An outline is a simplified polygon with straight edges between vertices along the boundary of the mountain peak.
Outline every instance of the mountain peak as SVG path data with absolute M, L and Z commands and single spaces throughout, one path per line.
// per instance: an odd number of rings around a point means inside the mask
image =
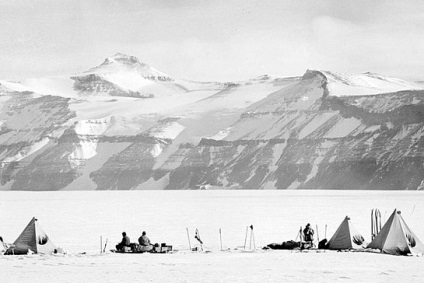
M 148 66 L 148 65 L 140 61 L 137 57 L 128 55 L 121 53 L 116 53 L 114 56 L 106 58 L 102 64 L 99 66 L 105 65 L 116 64 L 120 64 L 132 66 L 144 66 L 142 67 Z
M 106 58 L 103 63 L 96 67 L 92 68 L 84 73 L 93 73 L 101 75 L 103 74 L 120 73 L 129 73 L 127 72 L 136 73 L 146 79 L 164 81 L 171 81 L 174 79 L 172 77 L 140 61 L 137 57 L 128 55 L 121 53 L 116 53 L 114 56 Z
M 128 55 L 121 53 L 116 53 L 115 55 L 109 58 L 104 59 L 110 61 L 114 60 L 123 64 L 132 65 L 138 65 L 146 66 L 146 64 L 140 61 L 137 57 Z

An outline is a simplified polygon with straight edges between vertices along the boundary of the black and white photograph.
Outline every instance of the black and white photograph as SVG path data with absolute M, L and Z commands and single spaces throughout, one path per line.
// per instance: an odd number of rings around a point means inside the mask
M 424 1 L 417 0 L 10 0 L 0 0 L 0 282 L 336 282 L 424 282 Z

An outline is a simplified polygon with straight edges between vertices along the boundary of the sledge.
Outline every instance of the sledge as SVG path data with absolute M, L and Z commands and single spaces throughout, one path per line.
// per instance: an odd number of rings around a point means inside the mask
M 292 240 L 290 241 L 282 242 L 281 244 L 277 243 L 272 243 L 267 245 L 264 249 L 285 250 L 301 249 L 301 242 L 292 241 Z
M 281 243 L 273 243 L 269 244 L 262 249 L 282 250 L 316 250 L 316 248 L 314 244 L 307 242 L 299 242 L 291 240 L 290 241 L 286 241 Z
M 149 253 L 167 253 L 172 252 L 173 248 L 172 245 L 168 245 L 165 243 L 160 244 L 162 245 L 156 244 L 152 246 L 142 246 L 138 244 L 134 243 L 131 243 L 130 246 L 124 248 L 119 250 L 114 249 L 110 250 L 113 253 L 130 253 L 134 254 Z

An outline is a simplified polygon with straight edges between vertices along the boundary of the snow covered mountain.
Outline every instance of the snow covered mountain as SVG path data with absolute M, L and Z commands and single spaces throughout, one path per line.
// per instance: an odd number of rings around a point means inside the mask
M 247 81 L 222 83 L 216 82 L 196 82 L 175 78 L 151 67 L 132 56 L 117 54 L 98 66 L 76 75 L 33 79 L 16 82 L 0 81 L 0 153 L 1 167 L 0 190 L 96 190 L 233 188 L 256 189 L 421 189 L 424 185 L 424 174 L 422 150 L 424 145 L 424 85 L 370 73 L 354 75 L 322 71 L 307 71 L 302 77 L 278 78 L 265 75 Z

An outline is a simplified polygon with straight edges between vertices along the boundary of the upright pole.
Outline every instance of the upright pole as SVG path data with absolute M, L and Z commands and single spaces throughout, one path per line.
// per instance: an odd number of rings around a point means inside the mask
M 325 240 L 327 237 L 326 238 L 327 229 L 327 223 L 325 226 Z
M 300 246 L 302 250 L 303 247 L 303 243 L 302 230 L 302 226 L 300 226 L 299 234 L 300 240 Z
M 100 253 L 102 253 L 103 246 L 102 241 L 102 236 L 100 236 Z
M 253 241 L 253 245 L 255 251 L 256 249 L 254 234 L 253 228 L 252 227 L 252 232 L 251 230 Z
M 249 246 L 249 250 L 252 250 L 252 231 L 250 231 L 250 239 Z
M 249 228 L 247 225 L 246 229 L 245 240 L 244 245 L 244 249 L 246 249 L 247 238 L 248 232 L 248 228 Z
M 200 239 L 200 233 L 198 230 L 197 233 L 199 239 L 201 251 L 203 251 L 203 244 L 201 240 L 200 242 L 201 237 Z
M 222 237 L 221 228 L 219 229 L 220 239 L 220 246 L 222 252 Z
M 374 238 L 374 209 L 372 209 L 371 212 L 371 240 L 375 239 Z
M 188 228 L 186 228 L 186 229 L 188 240 L 190 252 L 192 250 L 191 245 L 189 233 Z
M 103 252 L 104 254 L 107 246 L 108 240 L 108 239 L 107 237 L 105 243 L 103 250 Z
M 319 241 L 320 243 L 319 238 L 318 225 L 316 225 L 317 234 L 317 238 L 318 244 L 319 246 Z

